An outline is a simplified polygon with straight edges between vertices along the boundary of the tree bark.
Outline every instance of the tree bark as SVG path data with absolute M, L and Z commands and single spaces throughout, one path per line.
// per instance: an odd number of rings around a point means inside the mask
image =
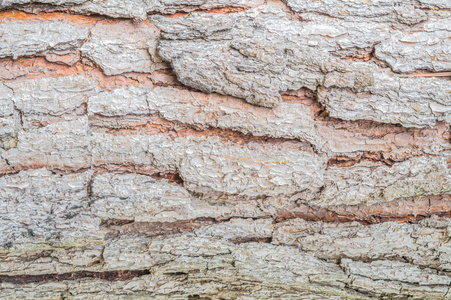
M 329 0 L 251 0 L 179 1 L 4 0 L 0 5 L 0 299 L 446 299 L 451 299 L 451 143 L 451 2 L 447 0 L 379 0 L 375 1 Z

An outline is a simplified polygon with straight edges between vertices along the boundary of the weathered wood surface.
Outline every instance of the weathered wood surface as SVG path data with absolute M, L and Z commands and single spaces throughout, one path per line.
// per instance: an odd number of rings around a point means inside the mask
M 105 0 L 2 0 L 0 10 L 0 299 L 15 299 L 451 299 L 451 134 L 451 2 L 447 0 L 318 0 L 216 0 Z

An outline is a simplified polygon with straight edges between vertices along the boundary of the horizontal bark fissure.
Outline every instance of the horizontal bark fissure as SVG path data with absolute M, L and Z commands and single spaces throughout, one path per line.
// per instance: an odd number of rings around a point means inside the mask
M 290 101 L 300 103 L 310 108 L 314 116 L 314 120 L 320 124 L 323 124 L 327 126 L 334 127 L 338 130 L 344 130 L 357 133 L 361 133 L 370 138 L 381 138 L 387 135 L 401 133 L 408 134 L 413 137 L 416 136 L 421 136 L 425 134 L 429 135 L 432 128 L 426 128 L 405 127 L 399 124 L 387 123 L 370 120 L 344 120 L 332 117 L 329 114 L 325 107 L 318 101 L 316 92 L 304 89 L 298 90 L 289 90 L 280 93 L 284 101 Z M 447 141 L 451 140 L 451 132 L 447 130 L 443 133 L 443 140 Z M 436 128 L 441 124 L 448 126 L 450 125 L 444 122 L 437 122 Z M 303 94 L 307 92 L 306 96 L 299 96 L 298 94 L 301 90 Z
M 189 14 L 190 13 L 206 13 L 223 14 L 225 15 L 233 13 L 243 12 L 250 9 L 251 8 L 245 7 L 236 7 L 224 6 L 226 7 L 222 7 L 213 9 L 197 9 L 193 7 L 193 8 L 194 9 L 189 12 L 177 11 L 173 13 L 169 13 L 151 12 L 147 13 L 148 16 L 157 15 L 161 15 L 163 16 L 172 18 L 183 17 Z
M 253 243 L 272 243 L 272 237 L 250 237 L 246 238 L 238 238 L 231 241 L 235 244 L 236 244 Z
M 422 70 L 424 71 L 417 71 L 413 73 L 403 75 L 405 76 L 403 77 L 434 77 L 444 79 L 451 80 L 451 72 L 434 72 L 428 71 Z
M 61 10 L 47 11 L 41 10 L 34 12 L 25 11 L 20 9 L 20 5 L 13 7 L 6 7 L 0 10 L 0 19 L 12 19 L 23 20 L 42 19 L 46 20 L 53 19 L 63 19 L 77 23 L 77 22 L 87 24 L 91 23 L 94 24 L 98 22 L 114 23 L 123 22 L 131 22 L 132 20 L 125 18 L 115 18 L 104 15 L 92 13 L 88 14 L 82 14 L 68 11 L 66 8 L 61 8 Z
M 349 273 L 350 276 L 357 276 L 361 277 L 366 278 L 375 282 L 381 282 L 392 283 L 397 282 L 408 285 L 419 286 L 438 287 L 443 287 L 448 286 L 450 285 L 442 284 L 430 284 L 418 283 L 406 281 L 399 280 L 385 279 L 376 279 L 369 277 L 371 276 L 367 276 L 360 274 L 355 274 Z M 391 293 L 393 294 L 388 294 L 394 296 L 398 294 L 394 293 Z
M 389 167 L 394 166 L 392 165 L 396 162 L 392 159 L 388 159 L 384 158 L 383 153 L 379 152 L 364 152 L 354 157 L 340 156 L 333 157 L 328 160 L 327 164 L 328 166 L 347 167 L 355 166 L 354 165 L 363 161 L 378 162 L 385 165 Z
M 26 275 L 15 275 L 11 276 L 5 275 L 0 275 L 0 282 L 4 283 L 23 284 L 36 283 L 52 281 L 57 281 L 78 280 L 86 278 L 90 278 L 99 279 L 110 281 L 123 281 L 150 274 L 150 270 L 119 270 L 117 271 L 111 271 L 97 272 L 83 271 L 70 273 L 54 274 Z
M 451 12 L 451 10 L 450 8 L 438 7 L 439 6 L 432 7 L 428 7 L 421 5 L 417 5 L 414 7 L 425 11 L 438 11 Z
M 295 207 L 283 209 L 279 211 L 273 216 L 267 215 L 260 218 L 250 218 L 237 216 L 222 218 L 216 218 L 204 217 L 188 220 L 183 220 L 172 222 L 139 222 L 129 219 L 102 219 L 101 226 L 108 232 L 107 237 L 112 238 L 127 235 L 140 235 L 148 237 L 164 237 L 191 231 L 207 226 L 227 222 L 233 219 L 257 219 L 272 218 L 275 224 L 284 222 L 291 219 L 302 219 L 309 222 L 342 223 L 358 222 L 363 225 L 370 225 L 388 222 L 407 223 L 418 223 L 419 221 L 432 216 L 451 218 L 451 195 L 434 195 L 434 196 L 415 198 L 414 197 L 382 203 L 367 205 L 319 207 L 315 207 L 304 205 L 298 205 Z M 231 241 L 236 244 L 255 242 L 272 243 L 272 236 L 255 238 L 251 237 L 235 239 Z
M 130 17 L 111 16 L 107 14 L 103 14 L 94 12 L 89 12 L 83 13 L 69 10 L 77 5 L 66 4 L 60 5 L 42 4 L 35 3 L 33 4 L 17 4 L 0 9 L 0 18 L 29 19 L 34 17 L 37 18 L 63 18 L 71 20 L 77 20 L 77 18 L 84 18 L 83 21 L 88 22 L 98 21 L 109 22 L 129 22 L 138 23 L 143 21 L 136 18 Z M 158 15 L 172 18 L 183 17 L 190 13 L 208 13 L 223 14 L 225 15 L 233 13 L 242 12 L 250 9 L 250 7 L 238 6 L 225 6 L 209 9 L 203 9 L 187 5 L 183 9 L 179 9 L 169 13 L 166 12 L 152 11 L 147 12 L 147 16 Z
M 108 230 L 107 238 L 112 238 L 127 235 L 140 235 L 148 237 L 161 237 L 173 235 L 197 229 L 203 226 L 212 225 L 219 222 L 213 218 L 203 217 L 190 220 L 185 220 L 173 222 L 135 222 L 131 220 L 103 220 L 101 225 Z
M 280 210 L 275 216 L 275 222 L 281 222 L 285 220 L 299 218 L 308 221 L 316 221 L 336 223 L 358 222 L 364 225 L 368 225 L 387 222 L 410 223 L 416 223 L 421 220 L 433 216 L 437 216 L 451 218 L 451 195 L 446 194 L 442 195 L 434 195 L 428 196 L 403 198 L 382 203 L 345 206 L 347 205 L 337 206 L 321 207 L 302 204 L 291 204 L 291 207 Z
M 206 136 L 204 137 L 214 136 L 219 137 L 221 140 L 228 141 L 238 144 L 257 143 L 273 144 L 292 143 L 298 145 L 302 151 L 319 153 L 315 146 L 307 141 L 295 138 L 277 138 L 266 135 L 260 135 L 246 134 L 236 130 L 219 128 L 210 126 L 203 126 L 207 128 L 200 128 L 197 126 L 175 121 L 167 120 L 157 113 L 148 115 L 140 115 L 141 118 L 150 118 L 145 125 L 138 125 L 130 128 L 112 128 L 103 124 L 101 120 L 121 120 L 121 117 L 107 117 L 98 115 L 94 115 L 89 119 L 89 125 L 92 130 L 97 130 L 106 129 L 108 133 L 119 135 L 136 134 L 146 134 L 150 135 L 161 134 L 165 134 L 174 138 L 178 137 L 199 136 Z M 96 118 L 95 122 L 93 118 Z
M 66 168 L 62 169 L 58 168 L 54 168 L 44 165 L 37 165 L 29 166 L 29 168 L 21 166 L 11 166 L 11 171 L 0 172 L 0 178 L 17 174 L 23 171 L 34 170 L 45 168 L 53 174 L 58 175 L 80 174 L 92 170 L 93 172 L 93 178 L 98 175 L 107 173 L 114 174 L 136 174 L 148 176 L 156 180 L 165 180 L 173 184 L 183 185 L 183 180 L 178 172 L 150 170 L 140 169 L 141 166 L 131 165 L 119 165 L 109 164 L 110 165 L 100 164 L 95 166 L 83 168 Z
M 7 77 L 0 72 L 0 80 L 7 82 L 12 82 L 18 79 L 54 78 L 59 77 L 73 75 L 84 75 L 88 78 L 97 81 L 100 87 L 108 91 L 118 87 L 129 86 L 134 86 L 139 84 L 146 85 L 152 85 L 152 79 L 148 77 L 153 73 L 135 72 L 124 72 L 120 74 L 110 75 L 105 75 L 103 70 L 92 60 L 86 57 L 81 57 L 78 61 L 71 65 L 49 61 L 44 57 L 36 55 L 20 56 L 16 59 L 8 57 L 0 58 L 0 67 L 5 69 L 5 74 L 9 68 L 22 68 L 27 71 L 17 76 L 13 74 Z

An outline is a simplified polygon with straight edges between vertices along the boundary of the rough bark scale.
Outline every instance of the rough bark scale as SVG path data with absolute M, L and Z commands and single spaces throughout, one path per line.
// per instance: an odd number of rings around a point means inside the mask
M 206 1 L 156 0 L 99 1 L 79 0 L 3 0 L 0 7 L 0 299 L 344 299 L 451 299 L 451 142 L 451 3 L 447 0 L 376 0 L 371 1 L 305 0 Z

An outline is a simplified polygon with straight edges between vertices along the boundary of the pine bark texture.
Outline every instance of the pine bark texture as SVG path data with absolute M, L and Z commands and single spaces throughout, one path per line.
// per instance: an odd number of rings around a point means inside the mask
M 451 0 L 112 0 L 2 0 L 0 4 L 0 299 L 451 299 Z

